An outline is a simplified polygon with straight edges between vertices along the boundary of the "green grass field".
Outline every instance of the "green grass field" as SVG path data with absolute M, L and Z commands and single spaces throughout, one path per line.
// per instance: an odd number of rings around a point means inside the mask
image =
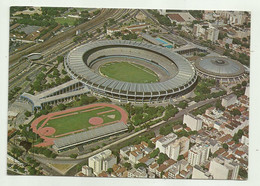
M 54 135 L 52 136 L 54 136 L 70 132 L 82 129 L 84 129 L 88 130 L 88 127 L 93 126 L 88 122 L 91 117 L 101 117 L 104 121 L 104 123 L 112 122 L 121 119 L 121 115 L 119 111 L 115 111 L 107 113 L 101 115 L 97 115 L 97 113 L 104 112 L 104 111 L 113 110 L 113 108 L 107 107 L 103 108 L 101 108 L 96 110 L 85 112 L 79 113 L 75 115 L 66 116 L 64 117 L 51 120 L 49 120 L 45 126 L 46 127 L 51 127 L 55 128 L 56 131 Z M 113 119 L 109 118 L 108 115 L 115 115 L 115 118 Z
M 68 25 L 73 26 L 75 21 L 76 21 L 76 18 L 66 17 L 68 18 L 58 17 L 54 19 L 56 20 L 55 21 L 60 24 L 63 25 L 66 23 L 68 23 Z
M 118 80 L 127 82 L 140 83 L 150 83 L 159 81 L 159 79 L 157 75 L 151 70 L 143 66 L 131 63 L 125 62 L 117 62 L 115 63 L 108 63 L 100 67 L 99 69 L 102 74 L 108 77 Z

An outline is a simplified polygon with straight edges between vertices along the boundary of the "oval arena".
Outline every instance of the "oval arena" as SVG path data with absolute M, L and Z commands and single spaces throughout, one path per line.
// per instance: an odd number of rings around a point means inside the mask
M 184 58 L 178 54 L 164 48 L 146 43 L 121 40 L 105 40 L 90 43 L 80 46 L 74 49 L 67 55 L 67 59 L 65 61 L 65 67 L 68 73 L 73 79 L 77 79 L 90 89 L 93 93 L 114 99 L 123 102 L 150 102 L 148 103 L 167 101 L 170 99 L 187 93 L 193 89 L 197 79 L 196 69 Z M 129 72 L 129 78 L 127 78 L 128 73 L 126 74 L 120 74 L 120 68 L 117 72 L 121 75 L 125 75 L 127 77 L 123 82 L 120 77 L 115 77 L 116 72 L 110 75 L 114 77 L 104 74 L 99 70 L 103 68 L 107 65 L 113 65 L 117 63 L 121 63 L 121 65 L 131 65 L 128 67 L 136 68 L 136 71 L 144 71 L 144 77 L 154 76 L 154 80 L 146 79 L 140 82 L 139 82 L 142 78 L 141 74 L 137 75 L 136 79 L 131 79 L 131 72 Z M 123 72 L 128 69 L 122 69 Z

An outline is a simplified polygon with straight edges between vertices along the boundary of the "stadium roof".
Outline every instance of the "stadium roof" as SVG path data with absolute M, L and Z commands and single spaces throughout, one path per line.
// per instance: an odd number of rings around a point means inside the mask
M 114 124 L 108 125 L 94 129 L 79 133 L 63 137 L 54 140 L 54 145 L 59 149 L 61 149 L 76 145 L 77 145 L 95 140 L 108 136 L 121 132 L 125 131 L 129 128 L 122 122 L 119 122 Z
M 132 41 L 120 40 L 104 40 L 86 44 L 78 47 L 74 49 L 68 54 L 67 59 L 67 69 L 72 73 L 74 77 L 80 79 L 90 86 L 94 87 L 103 91 L 124 92 L 142 92 L 151 94 L 155 92 L 160 94 L 165 94 L 163 92 L 172 91 L 170 92 L 176 93 L 192 85 L 196 80 L 196 72 L 194 67 L 190 63 L 190 62 L 178 54 L 171 51 L 162 47 L 156 46 L 151 44 Z M 178 73 L 172 78 L 163 82 L 149 83 L 133 83 L 120 81 L 105 77 L 99 74 L 95 73 L 92 69 L 87 66 L 83 60 L 83 55 L 89 51 L 93 49 L 97 49 L 105 46 L 113 48 L 113 47 L 120 46 L 120 47 L 139 48 L 144 52 L 147 50 L 156 53 L 165 57 L 172 61 L 178 68 Z
M 197 61 L 196 61 L 195 65 L 197 69 L 207 74 L 211 74 L 213 75 L 227 77 L 231 77 L 238 76 L 244 73 L 244 68 L 242 64 L 241 64 L 237 61 L 230 59 L 226 57 L 217 57 L 214 56 L 210 57 L 205 57 Z

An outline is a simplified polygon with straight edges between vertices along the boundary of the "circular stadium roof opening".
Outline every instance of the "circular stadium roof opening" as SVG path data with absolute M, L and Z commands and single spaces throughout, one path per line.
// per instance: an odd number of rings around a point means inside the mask
M 230 59 L 226 57 L 209 56 L 198 60 L 195 62 L 195 66 L 200 75 L 204 77 L 218 79 L 216 80 L 220 80 L 223 82 L 234 82 L 241 81 L 245 76 L 245 70 L 243 65 L 237 61 Z
M 215 60 L 211 61 L 214 62 L 218 64 L 219 65 L 223 65 L 227 64 L 227 62 L 223 60 Z
M 157 102 L 166 101 L 173 97 L 181 95 L 191 90 L 197 79 L 196 69 L 190 64 L 190 62 L 178 54 L 162 47 L 156 46 L 151 44 L 132 41 L 118 40 L 104 40 L 85 44 L 74 49 L 69 53 L 65 62 L 65 67 L 71 77 L 79 79 L 84 84 L 94 93 L 124 102 Z M 134 76 L 144 76 L 149 77 L 147 75 L 159 77 L 154 81 L 129 81 L 130 77 L 134 79 L 139 79 Z M 112 64 L 116 64 L 117 68 L 115 71 L 104 73 L 101 67 Z M 129 71 L 125 74 L 127 79 L 113 76 L 118 71 L 124 71 Z M 124 69 L 117 65 L 121 63 L 124 63 Z M 132 71 L 137 71 L 138 68 L 139 74 L 133 73 Z M 107 67 L 108 71 L 112 69 Z

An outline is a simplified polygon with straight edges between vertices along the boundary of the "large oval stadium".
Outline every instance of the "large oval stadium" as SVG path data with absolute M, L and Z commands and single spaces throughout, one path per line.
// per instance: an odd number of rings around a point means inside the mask
M 111 98 L 123 102 L 158 102 L 167 101 L 172 98 L 189 92 L 195 85 L 197 78 L 196 70 L 187 60 L 178 54 L 174 53 L 167 49 L 146 43 L 122 40 L 104 40 L 86 44 L 73 49 L 67 56 L 65 63 L 65 67 L 69 75 L 74 79 L 78 79 L 90 89 L 93 93 Z

